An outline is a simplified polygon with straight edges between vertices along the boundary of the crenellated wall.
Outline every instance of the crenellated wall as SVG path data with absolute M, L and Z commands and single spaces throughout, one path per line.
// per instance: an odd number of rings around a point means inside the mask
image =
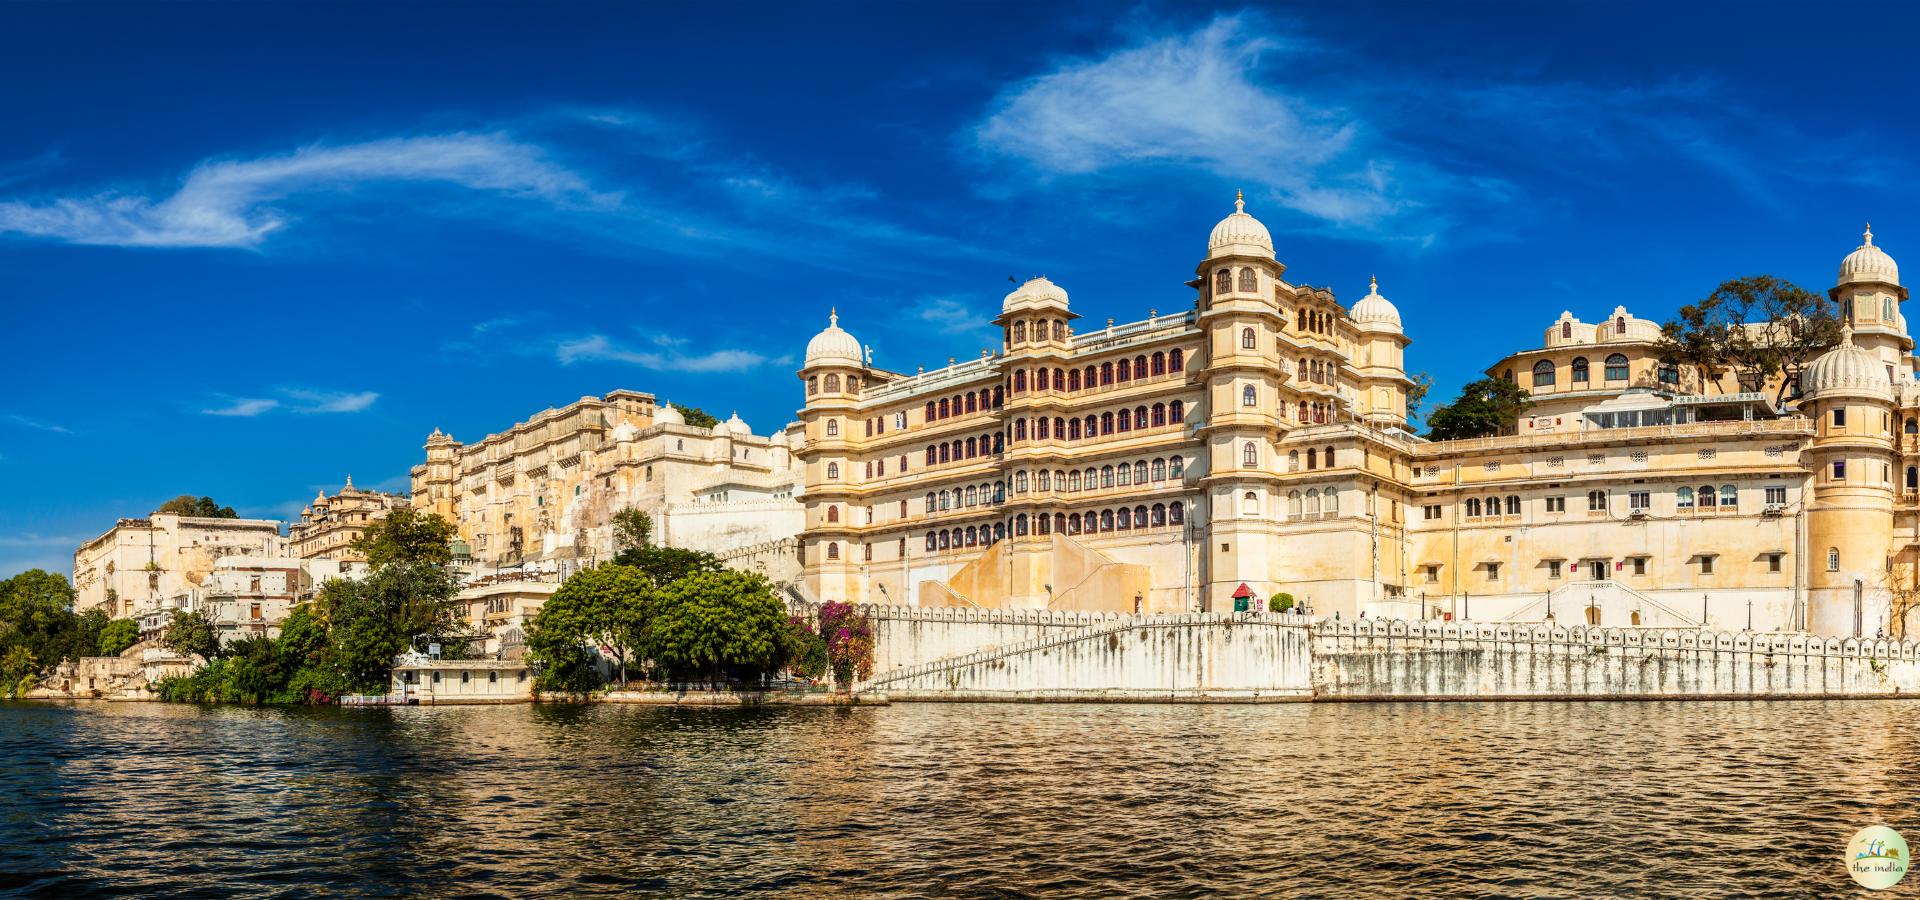
M 1688 628 L 1626 628 L 1385 620 L 1335 621 L 1266 613 L 1125 615 L 1015 611 L 867 607 L 876 629 L 876 675 L 865 687 L 898 700 L 1337 700 L 1638 699 L 1920 696 L 1920 643 L 1823 638 L 1794 634 L 1752 634 Z

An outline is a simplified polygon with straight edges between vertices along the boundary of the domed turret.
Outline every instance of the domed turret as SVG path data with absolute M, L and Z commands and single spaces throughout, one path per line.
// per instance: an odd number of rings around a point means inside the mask
M 653 419 L 655 424 L 678 425 L 685 425 L 686 421 L 684 416 L 678 408 L 669 403 L 662 402 L 656 409 Z
M 1808 401 L 1835 394 L 1862 395 L 1891 400 L 1893 393 L 1884 362 L 1855 344 L 1852 327 L 1846 327 L 1839 345 L 1825 353 L 1809 365 L 1802 377 L 1802 388 Z
M 1041 276 L 1029 280 L 1003 298 L 1003 314 L 1045 306 L 1064 308 L 1068 306 L 1068 292 L 1045 276 Z
M 622 421 L 612 430 L 612 438 L 615 443 L 625 443 L 633 441 L 637 435 L 637 430 L 630 422 Z
M 1873 243 L 1873 235 L 1869 223 L 1863 235 L 1863 243 L 1843 259 L 1838 271 L 1838 284 L 1843 285 L 1862 282 L 1874 282 L 1899 285 L 1897 262 Z
M 1244 212 L 1244 197 L 1236 190 L 1235 212 L 1220 221 L 1212 230 L 1208 244 L 1208 259 L 1233 255 L 1248 255 L 1273 258 L 1275 254 L 1269 230 L 1259 220 Z
M 1370 293 L 1354 304 L 1350 311 L 1351 318 L 1357 323 L 1363 325 L 1373 324 L 1390 326 L 1395 329 L 1402 328 L 1402 320 L 1396 306 L 1379 294 L 1377 278 L 1370 278 Z
M 858 367 L 864 366 L 862 346 L 854 336 L 837 325 L 837 310 L 830 311 L 829 326 L 814 336 L 808 343 L 805 354 L 805 366 L 809 368 L 822 365 L 840 365 Z
M 751 436 L 751 427 L 741 419 L 735 410 L 728 419 L 719 424 L 726 427 L 728 432 L 736 436 Z

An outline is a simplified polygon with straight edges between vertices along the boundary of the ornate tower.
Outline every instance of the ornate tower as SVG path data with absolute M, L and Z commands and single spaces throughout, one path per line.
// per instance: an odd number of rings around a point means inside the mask
M 1204 409 L 1189 415 L 1208 450 L 1207 476 L 1202 481 L 1208 500 L 1207 580 L 1213 585 L 1247 583 L 1262 597 L 1274 590 L 1273 565 L 1283 552 L 1273 524 L 1279 504 L 1277 446 L 1289 423 L 1279 412 L 1288 375 L 1281 344 L 1286 323 L 1277 298 L 1293 289 L 1280 280 L 1286 268 L 1276 260 L 1269 229 L 1244 210 L 1244 198 L 1236 194 L 1235 211 L 1218 223 L 1210 234 L 1206 258 L 1197 266 L 1198 325 L 1205 337 L 1204 364 L 1194 368 L 1193 376 L 1205 389 Z M 1205 597 L 1216 609 L 1223 599 L 1215 590 Z
M 1840 345 L 1817 359 L 1804 373 L 1801 411 L 1815 421 L 1815 440 L 1804 456 L 1812 469 L 1812 500 L 1808 507 L 1808 590 L 1805 626 L 1810 632 L 1831 636 L 1872 636 L 1885 622 L 1888 606 L 1884 585 L 1893 527 L 1895 461 L 1894 394 L 1881 358 L 1858 344 L 1852 329 L 1847 328 Z
M 856 418 L 855 407 L 867 368 L 862 346 L 849 332 L 839 328 L 837 311 L 830 312 L 828 327 L 810 339 L 799 375 L 805 386 L 805 403 L 799 414 L 805 439 L 795 453 L 804 468 L 803 580 L 819 601 L 862 602 L 854 559 L 856 537 L 850 500 L 854 496 L 858 474 L 851 460 L 850 433 Z
M 1874 243 L 1870 224 L 1863 234 L 1863 243 L 1842 260 L 1836 284 L 1828 293 L 1838 305 L 1840 319 L 1853 328 L 1855 344 L 1881 361 L 1882 378 L 1895 385 L 1912 383 L 1914 366 L 1911 354 L 1915 343 L 1908 334 L 1900 307 L 1908 295 L 1906 289 L 1900 286 L 1896 262 Z
M 1407 424 L 1407 390 L 1412 384 L 1404 368 L 1404 351 L 1411 341 L 1404 333 L 1398 309 L 1379 293 L 1377 279 L 1370 279 L 1370 292 L 1351 307 L 1350 316 L 1359 333 L 1354 364 L 1359 385 L 1356 414 L 1361 421 L 1380 427 L 1392 426 L 1403 427 Z

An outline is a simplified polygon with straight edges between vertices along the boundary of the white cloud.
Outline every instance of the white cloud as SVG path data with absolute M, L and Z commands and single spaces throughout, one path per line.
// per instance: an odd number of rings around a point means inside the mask
M 0 421 L 4 421 L 21 427 L 61 434 L 73 434 L 72 430 L 64 426 L 17 414 L 0 415 Z
M 1086 175 L 1126 166 L 1164 164 L 1192 166 L 1229 179 L 1243 179 L 1269 189 L 1275 202 L 1336 224 L 1360 225 L 1378 222 L 1399 208 L 1388 169 L 1358 152 L 1362 124 L 1346 110 L 1291 95 L 1256 80 L 1263 56 L 1291 49 L 1255 33 L 1258 19 L 1244 15 L 1220 16 L 1196 31 L 1149 40 L 1089 61 L 1074 61 L 1013 86 L 998 97 L 991 113 L 974 131 L 975 141 L 990 152 L 1026 163 L 1045 175 Z
M 283 155 L 202 163 L 186 176 L 178 190 L 166 198 L 108 192 L 84 197 L 64 197 L 38 203 L 0 201 L 0 231 L 88 244 L 165 247 L 253 247 L 288 224 L 288 214 L 269 205 L 297 194 L 352 189 L 371 182 L 434 182 L 554 203 L 613 204 L 619 196 L 596 194 L 583 177 L 548 160 L 541 149 L 500 134 L 460 134 L 395 138 L 343 145 L 311 145 Z
M 203 414 L 230 417 L 254 417 L 273 410 L 280 406 L 279 401 L 271 398 L 249 398 L 227 397 L 225 406 L 201 409 Z
M 292 408 L 295 412 L 308 413 L 351 413 L 363 411 L 369 407 L 380 397 L 379 393 L 370 391 L 343 393 L 288 389 L 282 392 L 300 404 Z
M 695 354 L 684 353 L 680 348 L 686 344 L 686 340 L 662 335 L 654 338 L 652 342 L 657 349 L 640 349 L 621 345 L 603 335 L 595 334 L 559 342 L 555 348 L 556 359 L 565 366 L 580 361 L 611 361 L 628 363 L 654 370 L 699 373 L 738 372 L 755 368 L 770 361 L 764 354 L 736 349 L 725 349 Z
M 985 322 L 979 317 L 977 308 L 952 297 L 936 297 L 926 299 L 916 305 L 916 317 L 921 321 L 945 333 L 967 332 L 985 327 Z

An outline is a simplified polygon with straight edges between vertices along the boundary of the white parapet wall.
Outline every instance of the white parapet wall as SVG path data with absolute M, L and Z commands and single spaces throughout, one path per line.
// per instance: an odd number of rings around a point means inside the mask
M 1161 614 L 1104 616 L 1099 623 L 1014 644 L 995 647 L 878 673 L 868 687 L 900 700 L 1253 701 L 1312 699 L 1310 621 L 1303 617 L 1261 614 Z
M 1332 621 L 1265 613 L 1125 615 L 865 607 L 876 631 L 876 675 L 860 688 L 884 693 L 892 700 L 1149 700 L 1172 701 L 1780 698 L 1920 696 L 1920 644 L 1690 628 L 1629 628 L 1388 620 Z

